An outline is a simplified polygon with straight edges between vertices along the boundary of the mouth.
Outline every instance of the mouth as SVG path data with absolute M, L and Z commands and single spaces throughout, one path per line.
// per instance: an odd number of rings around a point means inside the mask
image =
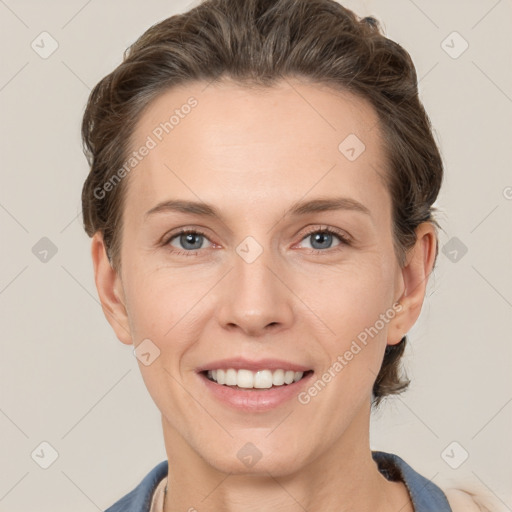
M 263 413 L 282 406 L 290 405 L 307 386 L 311 384 L 313 378 L 314 370 L 303 364 L 282 359 L 268 358 L 258 360 L 241 357 L 234 357 L 227 359 L 220 359 L 207 363 L 203 366 L 196 368 L 196 373 L 200 380 L 201 391 L 207 399 L 211 399 L 217 404 L 246 413 Z
M 281 369 L 271 370 L 267 369 L 256 371 L 241 369 L 228 368 L 224 369 L 205 370 L 200 372 L 206 379 L 220 386 L 226 387 L 242 391 L 264 391 L 292 386 L 296 383 L 308 378 L 313 373 L 313 370 L 301 371 L 285 370 Z

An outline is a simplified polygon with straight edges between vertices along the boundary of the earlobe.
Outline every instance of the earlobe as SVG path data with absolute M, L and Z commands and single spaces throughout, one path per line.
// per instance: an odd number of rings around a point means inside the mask
M 401 274 L 404 290 L 397 302 L 401 305 L 401 309 L 388 329 L 388 344 L 393 345 L 399 343 L 403 336 L 413 327 L 421 312 L 427 285 L 435 261 L 437 246 L 437 240 L 435 226 L 430 222 L 424 222 L 416 228 L 416 244 L 410 248 L 407 254 L 405 263 L 401 270 Z
M 123 343 L 128 344 L 133 344 L 130 333 L 128 317 L 122 283 L 121 279 L 117 272 L 113 269 L 107 256 L 102 234 L 99 230 L 93 237 L 91 247 L 91 253 L 94 269 L 95 282 L 103 312 L 107 320 L 113 329 L 118 339 Z

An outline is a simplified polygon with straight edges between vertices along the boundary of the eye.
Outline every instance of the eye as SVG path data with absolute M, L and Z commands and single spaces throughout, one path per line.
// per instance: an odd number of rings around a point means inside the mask
M 350 245 L 350 242 L 347 236 L 336 230 L 325 227 L 320 229 L 316 228 L 310 230 L 302 240 L 310 240 L 310 247 L 313 251 L 315 253 L 325 252 L 331 248 L 333 237 L 338 239 L 341 242 L 334 248 L 345 245 Z
M 205 233 L 197 229 L 183 229 L 178 232 L 171 235 L 162 242 L 162 245 L 173 253 L 178 255 L 191 256 L 197 255 L 200 249 L 203 249 L 203 242 L 208 239 Z M 331 228 L 325 227 L 319 228 L 317 227 L 310 230 L 302 239 L 302 241 L 309 240 L 311 252 L 316 253 L 323 253 L 350 245 L 350 239 L 346 234 Z M 332 247 L 333 238 L 337 238 L 339 242 L 336 246 Z
M 172 235 L 165 240 L 162 245 L 169 247 L 171 251 L 177 254 L 189 256 L 195 255 L 197 250 L 201 249 L 205 238 L 207 240 L 205 233 L 195 229 L 184 229 Z M 186 250 L 180 250 L 180 248 L 184 248 Z

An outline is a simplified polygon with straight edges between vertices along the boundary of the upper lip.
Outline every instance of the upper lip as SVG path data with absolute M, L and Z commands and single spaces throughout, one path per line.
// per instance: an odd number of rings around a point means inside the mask
M 300 371 L 304 372 L 312 369 L 302 365 L 284 360 L 274 359 L 269 359 L 251 360 L 240 357 L 233 358 L 218 360 L 208 363 L 196 369 L 197 372 L 201 372 L 209 370 L 222 369 L 247 369 L 253 371 L 257 371 L 266 369 L 273 370 L 281 369 L 286 370 Z

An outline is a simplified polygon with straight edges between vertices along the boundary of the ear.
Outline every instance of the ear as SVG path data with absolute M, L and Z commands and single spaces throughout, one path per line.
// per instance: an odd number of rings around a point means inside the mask
M 132 339 L 130 334 L 129 321 L 125 301 L 124 292 L 121 279 L 117 272 L 112 267 L 107 255 L 102 233 L 98 231 L 93 236 L 91 248 L 91 253 L 94 269 L 95 282 L 104 314 L 114 331 L 118 339 L 127 345 L 132 344 Z
M 388 345 L 396 345 L 413 326 L 420 315 L 425 295 L 428 279 L 432 271 L 436 257 L 437 249 L 437 240 L 435 226 L 430 222 L 423 222 L 416 229 L 416 244 L 408 250 L 405 263 L 401 270 L 399 296 L 396 301 L 400 304 L 401 308 L 390 323 L 388 331 Z

